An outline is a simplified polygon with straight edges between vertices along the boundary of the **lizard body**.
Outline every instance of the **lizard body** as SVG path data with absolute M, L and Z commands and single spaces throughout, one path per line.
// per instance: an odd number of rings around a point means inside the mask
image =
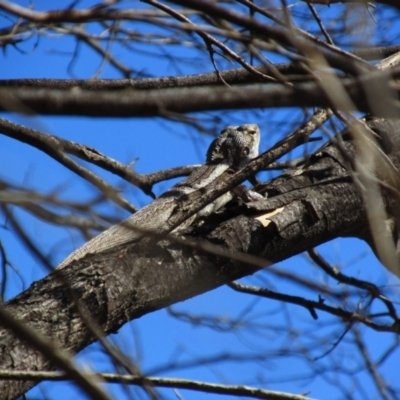
M 92 239 L 74 252 L 56 267 L 63 268 L 73 261 L 80 259 L 90 253 L 97 253 L 108 250 L 123 244 L 135 241 L 145 236 L 145 231 L 152 231 L 159 234 L 166 233 L 187 227 L 197 218 L 206 216 L 216 211 L 227 203 L 233 196 L 231 192 L 227 192 L 208 205 L 177 227 L 170 227 L 167 222 L 175 210 L 181 197 L 207 186 L 230 167 L 240 168 L 247 164 L 251 159 L 257 156 L 260 138 L 260 134 L 258 126 L 254 124 L 247 124 L 236 127 L 230 126 L 224 129 L 219 137 L 213 141 L 208 149 L 206 163 L 193 172 L 188 178 L 174 186 L 151 203 L 120 223 L 113 226 Z

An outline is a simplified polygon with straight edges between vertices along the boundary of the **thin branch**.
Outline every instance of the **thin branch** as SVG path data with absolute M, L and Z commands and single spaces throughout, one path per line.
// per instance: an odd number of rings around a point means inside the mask
M 170 359 L 163 364 L 160 365 L 147 370 L 147 375 L 162 374 L 166 372 L 171 372 L 171 370 L 179 370 L 193 368 L 197 368 L 200 366 L 210 366 L 210 365 L 228 362 L 229 363 L 243 363 L 255 361 L 262 364 L 266 359 L 271 360 L 271 358 L 276 357 L 288 356 L 294 354 L 285 351 L 278 350 L 265 353 L 267 352 L 252 354 L 254 353 L 244 354 L 237 354 L 230 351 L 223 352 L 212 356 L 200 356 L 187 360 Z
M 40 219 L 55 225 L 59 225 L 65 227 L 73 227 L 85 231 L 89 229 L 94 229 L 100 231 L 106 229 L 106 226 L 97 222 L 92 218 L 83 218 L 72 214 L 68 215 L 58 214 L 49 210 L 46 208 L 34 203 L 30 197 L 29 193 L 12 193 L 8 192 L 2 193 L 0 191 L 0 203 L 13 204 L 27 211 L 31 214 Z
M 342 308 L 334 307 L 326 305 L 322 299 L 319 301 L 314 301 L 306 299 L 302 297 L 283 294 L 268 289 L 241 284 L 234 282 L 227 284 L 234 290 L 243 293 L 250 294 L 262 297 L 281 301 L 305 307 L 310 313 L 314 319 L 319 319 L 315 310 L 321 310 L 338 317 L 347 322 L 360 322 L 373 329 L 379 331 L 387 331 L 400 333 L 400 328 L 396 327 L 396 325 L 392 325 L 388 331 L 389 325 L 379 324 L 375 323 L 370 316 L 360 314 L 360 313 L 348 311 Z
M 370 355 L 367 349 L 364 344 L 363 340 L 360 333 L 358 329 L 354 329 L 353 334 L 355 338 L 355 342 L 362 356 L 368 371 L 380 395 L 380 398 L 384 400 L 391 400 L 392 398 L 387 392 L 388 384 L 383 380 L 378 371 L 375 363 L 371 359 Z
M 378 287 L 369 281 L 365 281 L 344 275 L 336 268 L 331 267 L 318 253 L 315 249 L 309 249 L 308 253 L 311 259 L 329 275 L 334 278 L 338 281 L 349 285 L 363 289 L 368 291 L 373 298 L 379 298 L 386 306 L 390 315 L 395 322 L 399 321 L 396 311 L 395 307 L 393 305 L 392 301 L 382 294 Z
M 220 41 L 216 39 L 212 36 L 206 33 L 202 29 L 198 33 L 200 37 L 204 40 L 208 49 L 212 54 L 212 45 L 218 46 L 225 54 L 242 65 L 245 69 L 259 78 L 263 81 L 270 81 L 274 82 L 277 81 L 273 77 L 266 75 L 246 62 L 241 56 L 234 52 L 225 45 Z M 179 13 L 175 10 L 169 7 L 154 0 L 146 0 L 142 2 L 144 2 L 152 5 L 159 8 L 172 16 L 182 22 L 184 22 L 195 25 L 190 19 Z M 211 62 L 213 63 L 217 73 L 218 77 L 224 82 L 224 80 L 217 69 L 211 53 Z
M 376 367 L 380 367 L 393 353 L 399 349 L 400 339 L 400 337 L 399 336 L 395 336 L 393 342 L 386 350 L 378 359 L 375 363 Z
M 124 78 L 129 79 L 131 76 L 133 71 L 128 67 L 124 65 L 116 59 L 107 51 L 94 39 L 82 28 L 70 26 L 66 27 L 59 26 L 61 27 L 53 28 L 58 32 L 66 32 L 73 35 L 78 39 L 81 40 L 89 46 L 105 60 L 109 61 L 117 70 L 119 70 Z
M 142 386 L 143 384 L 161 387 L 185 389 L 207 393 L 213 393 L 223 395 L 227 395 L 272 400 L 312 400 L 312 398 L 299 395 L 275 391 L 271 391 L 243 385 L 223 385 L 183 379 L 173 378 L 141 377 L 130 375 L 126 375 L 106 373 L 92 374 L 92 375 L 100 378 L 106 382 L 138 385 Z M 21 380 L 37 380 L 64 381 L 70 379 L 66 374 L 57 372 L 35 371 L 14 371 L 0 370 L 0 379 Z
M 8 259 L 2 242 L 0 242 L 0 258 L 1 272 L 0 293 L 0 305 L 5 302 L 4 301 L 4 297 L 6 288 L 7 280 L 7 267 L 10 263 Z
M 328 5 L 339 3 L 356 4 L 364 4 L 368 6 L 374 3 L 371 2 L 372 1 L 366 0 L 301 0 L 307 3 L 317 4 Z M 392 6 L 396 8 L 400 8 L 399 4 L 397 0 L 376 0 L 373 2 Z
M 61 152 L 65 152 L 104 169 L 120 177 L 139 188 L 146 194 L 154 198 L 156 197 L 152 191 L 153 185 L 162 181 L 184 176 L 188 175 L 198 168 L 198 165 L 177 167 L 158 171 L 146 174 L 140 174 L 134 171 L 130 165 L 126 165 L 121 163 L 116 160 L 106 156 L 94 148 L 63 139 L 53 135 L 43 133 L 39 131 L 0 118 L 0 132 L 8 136 L 21 141 L 37 148 L 47 153 L 49 145 L 53 146 Z
M 313 361 L 316 361 L 321 359 L 325 357 L 336 349 L 337 347 L 342 341 L 345 336 L 350 330 L 353 326 L 353 323 L 351 322 L 349 323 L 347 323 L 345 328 L 343 332 L 342 333 L 332 345 L 329 349 L 322 354 L 314 358 Z
M 70 159 L 63 155 L 63 151 L 68 152 L 71 154 L 79 156 L 87 161 L 92 161 L 96 158 L 101 160 L 105 158 L 102 154 L 92 148 L 75 144 L 75 143 L 64 140 L 52 135 L 42 133 L 38 131 L 16 124 L 4 119 L 0 119 L 0 133 L 18 140 L 33 146 L 42 151 L 85 179 L 86 179 L 111 197 L 118 199 L 118 204 L 124 204 L 124 208 L 130 211 L 136 211 L 136 208 L 131 205 L 126 206 L 126 200 L 120 199 L 115 189 L 110 186 L 91 172 L 85 169 Z
M 205 2 L 198 0 L 175 0 L 172 2 L 182 5 L 188 6 L 196 10 L 201 11 L 216 18 L 222 18 L 250 30 L 258 37 L 264 37 L 268 40 L 272 39 L 285 46 L 293 47 L 292 38 L 292 33 L 285 27 L 268 25 L 261 21 L 252 18 L 244 14 L 238 12 L 231 8 L 221 6 L 217 3 L 211 2 Z M 338 68 L 344 71 L 358 75 L 361 68 L 371 70 L 370 66 L 357 57 L 353 55 L 319 40 L 309 34 L 307 37 L 300 35 L 296 38 L 298 43 L 309 46 L 314 45 L 316 50 L 320 52 L 333 67 Z
M 167 17 L 167 14 L 154 10 L 133 9 L 117 10 L 104 7 L 95 7 L 84 9 L 77 9 L 70 8 L 39 12 L 27 7 L 23 7 L 8 1 L 2 1 L 0 4 L 0 8 L 18 17 L 37 23 L 48 24 L 60 22 L 71 22 L 80 23 L 101 20 L 135 20 L 147 18 L 163 18 Z M 180 11 L 186 15 L 199 14 L 195 11 L 188 9 Z
M 0 133 L 34 146 L 45 153 L 49 156 L 57 161 L 61 164 L 92 184 L 104 193 L 110 199 L 123 208 L 132 213 L 137 211 L 137 208 L 130 203 L 125 199 L 121 197 L 117 190 L 100 178 L 65 155 L 62 147 L 63 141 L 55 136 L 45 134 L 13 123 L 0 117 Z
M 325 27 L 322 22 L 322 21 L 319 16 L 313 5 L 309 3 L 307 3 L 310 10 L 313 16 L 321 30 L 321 31 L 325 37 L 327 42 L 328 43 L 333 46 L 335 46 L 334 42 L 333 41 Z
M 53 267 L 48 259 L 38 248 L 22 227 L 9 208 L 5 205 L 0 205 L 9 222 L 18 235 L 22 242 L 25 246 L 35 257 L 38 260 L 45 266 L 48 271 L 52 271 Z

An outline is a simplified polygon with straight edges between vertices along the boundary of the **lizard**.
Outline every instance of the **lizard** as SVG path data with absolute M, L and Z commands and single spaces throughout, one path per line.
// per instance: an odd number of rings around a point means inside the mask
M 232 167 L 238 169 L 242 168 L 252 159 L 259 155 L 260 130 L 256 124 L 244 124 L 239 126 L 229 126 L 222 130 L 220 135 L 211 143 L 207 152 L 206 161 L 186 179 L 178 183 L 152 202 L 121 222 L 112 226 L 92 239 L 76 250 L 57 266 L 58 269 L 64 268 L 72 262 L 81 259 L 89 254 L 98 253 L 109 250 L 117 246 L 139 240 L 147 234 L 143 231 L 153 231 L 159 234 L 164 233 L 175 232 L 189 226 L 196 218 L 205 217 L 223 207 L 233 196 L 233 192 L 227 192 L 205 207 L 196 214 L 177 227 L 168 227 L 168 220 L 174 212 L 181 197 L 200 189 L 204 188 L 210 184 L 225 171 Z

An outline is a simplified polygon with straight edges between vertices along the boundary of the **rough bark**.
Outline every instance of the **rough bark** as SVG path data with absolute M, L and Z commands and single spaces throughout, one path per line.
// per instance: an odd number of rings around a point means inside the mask
M 74 355 L 97 339 L 77 309 L 76 301 L 105 334 L 116 332 L 123 324 L 145 314 L 199 294 L 256 271 L 260 266 L 214 255 L 169 239 L 158 241 L 148 238 L 137 243 L 123 246 L 106 253 L 88 256 L 59 271 L 55 271 L 10 301 L 5 307 L 11 314 Z M 324 148 L 311 158 L 307 167 L 302 166 L 302 174 L 290 173 L 260 187 L 262 191 L 269 194 L 269 198 L 260 202 L 231 207 L 224 214 L 210 218 L 204 225 L 189 233 L 184 237 L 220 246 L 228 252 L 238 252 L 265 258 L 265 265 L 285 259 L 339 236 L 359 235 L 369 230 L 362 198 L 357 187 L 352 181 L 345 167 L 346 159 L 331 145 Z M 19 370 L 48 370 L 55 367 L 39 352 L 15 337 L 9 330 L 3 328 L 0 332 L 0 369 Z M 400 121 L 370 120 L 368 124 L 381 134 L 383 147 L 394 163 L 396 168 L 400 167 L 399 155 Z M 13 399 L 25 392 L 36 383 L 27 381 L 1 381 L 0 386 L 1 399 Z M 356 150 L 351 141 L 345 141 L 343 145 L 351 158 Z M 388 205 L 392 200 L 388 193 L 383 193 L 384 200 Z
M 73 90 L 47 88 L 0 86 L 0 97 L 2 101 L 0 105 L 0 111 L 10 111 L 30 113 L 45 115 L 78 115 L 98 117 L 144 117 L 166 115 L 170 113 L 183 113 L 216 110 L 275 107 L 331 107 L 330 101 L 317 82 L 303 82 L 290 86 L 279 84 L 231 87 L 218 87 L 212 86 L 173 88 L 139 91 L 133 88 L 128 88 L 121 90 L 99 90 L 95 91 L 84 88 L 77 88 Z M 386 93 L 391 93 L 393 97 L 389 96 L 381 97 L 382 105 L 379 110 L 382 114 L 381 117 L 397 117 L 399 109 L 394 100 L 399 97 L 398 89 L 393 89 L 390 85 L 390 76 L 385 72 L 374 70 L 355 78 L 343 78 L 342 82 L 346 91 L 356 107 L 354 111 L 374 112 L 373 107 L 368 100 L 368 88 L 378 88 Z M 400 75 L 400 68 L 396 67 L 389 72 L 394 79 Z

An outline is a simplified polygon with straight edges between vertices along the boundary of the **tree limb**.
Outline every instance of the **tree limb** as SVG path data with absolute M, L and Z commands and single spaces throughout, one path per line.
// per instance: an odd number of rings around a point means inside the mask
M 14 87 L 0 88 L 0 111 L 43 114 L 44 115 L 79 115 L 99 117 L 136 117 L 167 116 L 171 113 L 185 113 L 212 110 L 241 109 L 272 107 L 328 107 L 332 104 L 317 82 L 307 82 L 292 85 L 275 84 L 241 87 L 209 87 L 150 90 L 143 92 L 132 89 L 102 92 L 80 89 L 69 91 L 48 88 L 40 89 L 29 87 Z M 356 78 L 345 78 L 341 80 L 344 88 L 356 106 L 355 111 L 372 112 L 371 104 L 364 90 L 368 87 L 378 87 L 383 91 L 392 93 L 398 97 L 398 88 L 394 81 L 389 80 L 388 72 L 394 78 L 398 78 L 400 74 L 400 67 L 387 71 L 376 71 L 368 73 Z M 399 109 L 390 97 L 382 97 L 382 103 L 380 109 L 381 117 L 397 117 Z
M 102 254 L 90 255 L 69 265 L 64 269 L 55 271 L 10 301 L 6 307 L 9 312 L 32 329 L 55 341 L 63 348 L 73 353 L 78 352 L 97 339 L 87 327 L 70 296 L 71 291 L 80 304 L 106 335 L 116 331 L 126 322 L 150 312 L 199 294 L 249 274 L 260 268 L 260 264 L 254 265 L 250 259 L 246 262 L 232 259 L 230 251 L 264 257 L 266 265 L 285 259 L 336 237 L 354 235 L 369 229 L 362 197 L 346 171 L 328 147 L 310 160 L 309 172 L 284 176 L 266 185 L 264 191 L 269 191 L 271 197 L 259 203 L 251 203 L 235 217 L 228 212 L 222 222 L 208 222 L 186 238 L 194 237 L 200 244 L 204 241 L 220 245 L 225 252 L 216 257 L 202 250 L 182 245 L 182 241 L 145 239 L 137 243 L 123 246 Z M 47 370 L 53 367 L 47 358 L 17 339 L 8 330 L 0 331 L 4 345 L 0 350 L 0 369 L 30 370 L 34 364 L 38 370 Z M 355 308 L 337 316 L 347 321 L 362 323 L 377 331 L 400 332 L 397 320 L 390 324 L 359 314 Z M 391 156 L 398 169 L 400 163 L 398 140 L 400 129 L 399 121 L 388 125 L 385 120 L 373 120 L 374 126 L 389 132 L 388 137 L 393 143 Z M 5 399 L 14 398 L 32 386 L 32 382 L 3 382 L 0 387 Z M 316 182 L 315 177 L 325 176 L 327 169 L 334 175 Z M 17 349 L 23 357 L 11 357 L 12 349 Z M 387 203 L 391 203 L 391 198 L 386 192 L 383 196 Z M 307 187 L 307 179 L 312 179 L 313 184 Z M 355 151 L 349 142 L 348 151 Z M 275 190 L 282 187 L 281 194 Z

